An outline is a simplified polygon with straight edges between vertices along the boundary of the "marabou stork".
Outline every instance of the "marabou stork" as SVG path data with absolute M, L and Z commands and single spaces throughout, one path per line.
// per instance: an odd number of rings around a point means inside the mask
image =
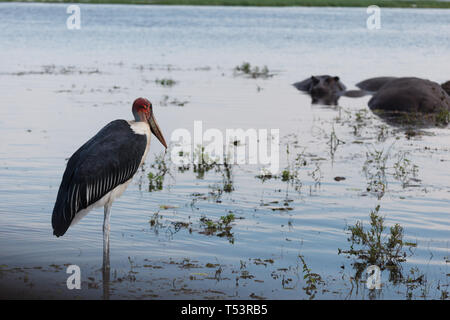
M 64 235 L 70 226 L 76 223 L 94 207 L 104 206 L 103 242 L 104 256 L 103 267 L 109 269 L 109 253 L 110 211 L 113 201 L 123 193 L 131 181 L 140 166 L 144 161 L 149 150 L 151 133 L 155 135 L 162 144 L 167 148 L 167 144 L 155 119 L 150 101 L 144 98 L 137 98 L 132 105 L 132 111 L 135 119 L 131 121 L 121 120 L 112 121 L 103 128 L 99 132 L 76 151 L 70 158 L 67 164 L 58 193 L 52 216 L 53 234 L 58 237 Z

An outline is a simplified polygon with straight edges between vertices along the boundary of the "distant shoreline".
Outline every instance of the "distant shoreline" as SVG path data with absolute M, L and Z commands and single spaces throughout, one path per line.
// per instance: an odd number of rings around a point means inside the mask
M 187 5 L 210 6 L 245 6 L 268 7 L 285 7 L 289 6 L 294 7 L 367 7 L 371 5 L 376 5 L 380 7 L 399 8 L 435 8 L 450 9 L 450 1 L 433 1 L 421 0 L 417 1 L 409 0 L 395 0 L 391 1 L 387 0 L 128 0 L 39 0 L 27 1 L 22 0 L 16 1 L 4 0 L 0 0 L 0 2 L 41 3 L 70 3 L 93 4 L 130 4 L 153 5 Z

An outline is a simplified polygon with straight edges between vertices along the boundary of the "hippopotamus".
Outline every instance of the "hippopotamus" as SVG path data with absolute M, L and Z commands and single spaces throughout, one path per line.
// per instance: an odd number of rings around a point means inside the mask
M 441 84 L 441 86 L 444 90 L 445 91 L 446 91 L 449 96 L 450 94 L 450 80 L 446 82 Z
M 321 75 L 316 75 L 299 82 L 294 83 L 293 86 L 299 90 L 304 92 L 310 95 L 312 99 L 312 103 L 314 104 L 337 105 L 338 100 L 341 96 L 358 97 L 367 94 L 363 91 L 355 90 L 346 91 L 346 87 L 340 80 L 339 76 Z
M 447 124 L 450 110 L 450 97 L 445 88 L 449 89 L 450 83 L 448 82 L 442 86 L 435 82 L 429 80 L 412 77 L 380 77 L 365 80 L 355 85 L 366 92 L 373 95 L 368 104 L 370 109 L 386 120 L 391 120 L 397 123 L 432 124 Z

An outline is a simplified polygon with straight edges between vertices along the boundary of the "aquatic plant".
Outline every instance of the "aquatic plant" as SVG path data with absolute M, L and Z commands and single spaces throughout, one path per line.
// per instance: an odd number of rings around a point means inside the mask
M 168 95 L 163 95 L 161 102 L 160 100 L 160 105 L 163 106 L 173 105 L 181 107 L 185 106 L 185 105 L 190 102 L 186 100 L 182 101 L 177 99 L 178 98 L 172 98 L 170 101 Z
M 234 69 L 235 74 L 240 75 L 246 75 L 250 77 L 255 79 L 258 78 L 267 78 L 272 76 L 274 75 L 269 72 L 268 66 L 264 66 L 261 68 L 257 66 L 251 67 L 250 63 L 246 62 L 243 62 L 240 66 L 236 66 Z
M 348 226 L 346 230 L 350 232 L 350 236 L 347 240 L 351 243 L 349 250 L 338 249 L 338 254 L 345 254 L 350 257 L 354 257 L 353 267 L 356 269 L 355 279 L 359 280 L 364 271 L 371 265 L 376 265 L 382 270 L 389 270 L 389 280 L 395 284 L 402 280 L 402 272 L 401 263 L 405 261 L 407 255 L 402 248 L 405 246 L 416 246 L 416 244 L 403 241 L 404 230 L 398 223 L 388 229 L 390 233 L 386 234 L 385 219 L 379 215 L 380 205 L 378 205 L 370 212 L 370 229 L 366 230 L 362 221 L 357 221 L 354 226 Z
M 193 169 L 194 173 L 197 173 L 196 179 L 203 179 L 206 172 L 207 172 L 215 168 L 217 164 L 215 160 L 210 157 L 205 151 L 205 147 L 198 145 L 195 150 L 194 153 L 194 158 L 193 165 Z
M 441 126 L 445 126 L 449 124 L 450 120 L 450 111 L 445 109 L 441 109 L 437 115 L 436 114 L 435 121 L 436 125 Z
M 234 235 L 231 231 L 232 227 L 231 223 L 235 220 L 235 215 L 231 212 L 225 216 L 221 216 L 220 219 L 215 221 L 204 216 L 200 217 L 200 225 L 203 230 L 198 233 L 209 235 L 215 235 L 219 237 L 226 237 L 230 243 L 234 244 Z
M 408 130 L 412 128 L 414 130 L 421 127 L 432 127 L 434 126 L 443 127 L 447 126 L 450 121 L 450 111 L 443 107 L 437 109 L 433 112 L 426 113 L 409 111 L 411 112 L 403 111 L 389 111 L 377 109 L 373 109 L 372 112 L 381 118 L 386 122 L 391 125 L 403 127 Z
M 154 161 L 150 167 L 154 171 L 149 172 L 147 176 L 149 181 L 148 190 L 149 192 L 158 191 L 163 189 L 164 178 L 166 174 L 170 174 L 170 158 L 168 160 L 169 154 L 165 152 L 156 156 Z
M 365 162 L 363 166 L 363 171 L 365 174 L 367 182 L 366 190 L 372 193 L 377 195 L 378 199 L 381 199 L 384 195 L 387 189 L 387 180 L 386 176 L 387 162 L 390 152 L 390 148 L 385 152 L 384 149 L 378 150 L 374 149 L 366 152 L 366 158 Z
M 261 173 L 255 176 L 255 177 L 263 182 L 273 179 L 278 179 L 287 184 L 287 186 L 292 186 L 296 192 L 301 193 L 303 185 L 303 180 L 302 182 L 301 175 L 302 171 L 308 164 L 304 150 L 296 154 L 294 159 L 292 159 L 291 154 L 290 147 L 293 144 L 286 143 L 286 153 L 287 165 L 282 169 L 281 173 L 277 175 L 272 173 L 264 168 L 259 172 Z M 312 188 L 317 188 L 320 184 L 323 177 L 322 172 L 320 168 L 320 164 L 316 161 L 314 161 L 318 159 L 312 159 L 310 162 L 315 164 L 315 168 L 307 174 L 312 177 L 314 181 L 314 185 L 310 187 L 310 193 L 312 193 Z
M 161 224 L 159 222 L 160 216 L 159 217 L 159 212 L 155 212 L 149 221 L 150 226 L 153 227 L 159 225 L 157 224 Z
M 262 168 L 259 175 L 256 175 L 256 178 L 261 180 L 263 182 L 271 179 L 276 178 L 276 175 L 273 175 L 270 171 L 265 168 Z
M 361 136 L 361 129 L 366 128 L 367 128 L 371 119 L 371 117 L 368 110 L 366 109 L 360 109 L 354 113 L 355 121 L 352 126 L 353 128 L 353 134 L 356 136 Z M 348 116 L 351 118 L 351 114 L 349 112 Z M 352 120 L 350 119 L 347 121 L 351 121 Z
M 378 127 L 377 141 L 382 142 L 386 141 L 386 140 L 389 135 L 389 130 L 387 126 L 383 124 L 379 126 Z
M 170 87 L 174 86 L 177 82 L 175 80 L 168 78 L 165 78 L 161 79 L 156 79 L 155 82 L 157 84 L 166 87 Z
M 308 172 L 309 177 L 310 175 L 314 181 L 314 187 L 316 190 L 318 186 L 319 188 L 321 184 L 321 180 L 323 179 L 323 174 L 321 170 L 319 162 L 315 162 L 315 169 L 309 173 Z M 310 188 L 310 195 L 312 192 L 312 185 Z
M 407 158 L 408 152 L 399 152 L 397 156 L 398 158 L 396 162 L 394 163 L 393 167 L 395 171 L 393 177 L 402 183 L 402 187 L 405 188 L 409 185 L 412 180 L 418 181 L 417 177 L 418 171 L 418 166 L 412 163 L 412 161 Z
M 228 158 L 224 156 L 224 161 L 223 165 L 219 166 L 219 170 L 222 174 L 223 182 L 223 191 L 229 193 L 233 191 L 234 191 L 233 181 L 232 174 L 232 165 L 228 162 Z
M 328 144 L 330 147 L 330 153 L 331 159 L 333 162 L 334 158 L 334 155 L 336 152 L 339 145 L 345 144 L 345 142 L 344 141 L 339 139 L 336 134 L 335 132 L 334 125 L 332 127 L 332 131 L 330 135 L 330 140 L 329 138 Z
M 413 291 L 418 288 L 422 288 L 422 294 L 420 295 L 424 298 L 428 296 L 427 287 L 427 280 L 424 274 L 420 272 L 420 270 L 416 267 L 413 268 L 411 268 L 409 273 L 405 279 L 403 281 L 406 287 L 406 299 L 411 300 L 413 297 Z
M 309 299 L 314 299 L 318 289 L 318 286 L 321 285 L 325 284 L 325 283 L 320 275 L 316 273 L 313 273 L 312 271 L 307 265 L 302 255 L 298 255 L 298 256 L 301 261 L 303 268 L 303 278 L 305 281 L 306 286 L 302 288 L 304 289 L 306 294 L 311 298 Z
M 303 152 L 297 154 L 293 161 L 290 160 L 290 153 L 289 144 L 286 144 L 286 156 L 288 164 L 286 168 L 282 171 L 281 176 L 281 181 L 290 183 L 291 186 L 293 186 L 295 191 L 300 192 L 303 184 L 300 178 L 300 174 L 302 167 L 306 166 L 307 162 L 304 158 Z

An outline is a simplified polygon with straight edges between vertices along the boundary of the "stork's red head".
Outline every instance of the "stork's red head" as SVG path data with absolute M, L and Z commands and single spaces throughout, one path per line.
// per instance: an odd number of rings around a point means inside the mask
M 143 98 L 137 98 L 134 102 L 132 107 L 132 111 L 135 118 L 135 121 L 140 122 L 140 121 L 147 122 L 149 124 L 151 131 L 158 139 L 167 149 L 167 145 L 159 127 L 153 114 L 152 106 L 151 102 L 147 99 Z
M 134 102 L 132 107 L 132 111 L 136 121 L 147 121 L 148 118 L 152 111 L 152 106 L 151 102 L 147 99 L 143 98 L 137 98 Z

